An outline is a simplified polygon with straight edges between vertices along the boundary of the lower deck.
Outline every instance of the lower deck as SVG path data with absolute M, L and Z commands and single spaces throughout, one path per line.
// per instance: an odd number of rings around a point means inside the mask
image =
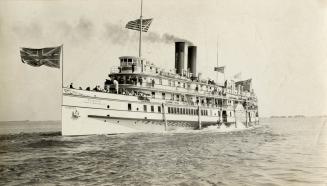
M 244 110 L 243 106 L 239 105 L 234 107 L 202 107 L 194 105 L 182 105 L 167 103 L 154 102 L 135 99 L 135 97 L 131 97 L 113 94 L 107 98 L 100 97 L 96 94 L 92 95 L 83 94 L 83 92 L 75 92 L 75 94 L 63 94 L 62 117 L 62 131 L 63 135 L 76 135 L 114 133 L 143 132 L 158 132 L 168 130 L 174 130 L 178 128 L 196 129 L 211 125 L 215 125 L 219 126 L 223 124 L 228 127 L 231 126 L 235 128 L 239 125 L 246 127 L 258 122 L 258 118 L 256 115 L 257 110 Z

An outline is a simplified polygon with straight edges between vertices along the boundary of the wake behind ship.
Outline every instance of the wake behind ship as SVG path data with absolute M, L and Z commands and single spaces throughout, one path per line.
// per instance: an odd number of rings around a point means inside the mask
M 161 69 L 141 56 L 141 42 L 142 32 L 147 32 L 151 23 L 152 19 L 142 19 L 142 12 L 140 19 L 127 23 L 126 28 L 140 31 L 139 50 L 139 56 L 119 56 L 119 66 L 111 70 L 102 89 L 99 85 L 93 89 L 87 88 L 86 90 L 63 87 L 62 117 L 62 135 L 112 134 L 117 133 L 144 132 L 158 132 L 183 129 L 200 129 L 210 126 L 222 131 L 226 131 L 249 128 L 258 123 L 258 112 L 257 99 L 252 87 L 252 79 L 241 81 L 227 80 L 221 85 L 212 80 L 203 79 L 197 71 L 197 47 L 183 41 L 175 42 L 175 69 L 171 70 Z M 225 69 L 217 66 L 216 71 L 223 71 Z

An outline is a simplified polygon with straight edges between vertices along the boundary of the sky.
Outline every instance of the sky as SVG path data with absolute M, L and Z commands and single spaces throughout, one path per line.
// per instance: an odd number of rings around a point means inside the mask
M 226 66 L 226 79 L 242 71 L 242 79 L 252 78 L 253 86 L 259 101 L 259 112 L 261 116 L 302 114 L 307 115 L 316 115 L 327 114 L 327 0 L 276 0 L 272 1 L 252 0 L 164 0 L 143 0 L 143 18 L 154 18 L 148 33 L 143 34 L 142 56 L 146 58 L 158 66 L 167 69 L 174 69 L 174 41 L 182 39 L 189 41 L 198 47 L 197 68 L 206 77 L 217 78 L 213 69 L 217 62 L 217 42 L 218 44 L 218 64 Z M 126 55 L 138 56 L 138 33 L 124 28 L 127 22 L 138 18 L 140 14 L 140 0 L 78 0 L 64 1 L 54 0 L 50 1 L 34 0 L 25 1 L 19 0 L 1 0 L 0 5 L 0 116 L 0 120 L 60 120 L 62 69 L 64 73 L 64 85 L 74 82 L 75 86 L 85 87 L 89 86 L 102 85 L 112 68 L 119 65 L 118 57 Z M 19 54 L 20 47 L 42 48 L 63 45 L 63 68 L 33 67 L 22 63 Z M 225 76 L 219 75 L 220 81 Z

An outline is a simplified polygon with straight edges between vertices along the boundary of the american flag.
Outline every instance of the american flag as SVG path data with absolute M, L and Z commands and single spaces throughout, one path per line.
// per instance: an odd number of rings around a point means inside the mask
M 221 66 L 223 67 L 215 67 L 214 70 L 215 71 L 219 72 L 224 73 L 225 67 L 226 66 Z
M 126 25 L 126 28 L 134 30 L 140 31 L 140 19 L 136 19 L 138 20 L 129 21 Z M 147 32 L 153 19 L 152 18 L 150 19 L 142 19 L 142 32 Z
M 60 68 L 60 62 L 61 46 L 57 46 L 59 47 L 51 47 L 38 49 L 26 48 L 21 48 L 20 53 L 22 62 L 30 65 L 35 67 L 39 67 L 43 65 L 50 67 L 56 68 Z

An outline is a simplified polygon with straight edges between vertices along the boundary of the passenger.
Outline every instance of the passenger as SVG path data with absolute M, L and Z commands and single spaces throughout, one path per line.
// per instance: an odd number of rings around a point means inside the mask
M 89 91 L 90 91 L 90 87 L 87 87 L 86 90 Z
M 135 70 L 135 66 L 137 65 L 133 64 L 132 65 L 132 72 L 133 74 Z
M 144 78 L 140 77 L 139 78 L 140 85 L 142 85 L 143 79 Z
M 74 89 L 73 84 L 72 82 L 70 85 L 71 90 L 72 89 Z
M 115 87 L 115 93 L 119 94 L 118 93 L 118 87 L 119 89 L 118 81 L 115 79 L 113 82 L 113 83 Z
M 154 87 L 155 81 L 156 80 L 152 79 L 152 87 Z
M 132 80 L 134 85 L 138 84 L 137 83 L 137 79 L 134 75 L 132 78 Z

